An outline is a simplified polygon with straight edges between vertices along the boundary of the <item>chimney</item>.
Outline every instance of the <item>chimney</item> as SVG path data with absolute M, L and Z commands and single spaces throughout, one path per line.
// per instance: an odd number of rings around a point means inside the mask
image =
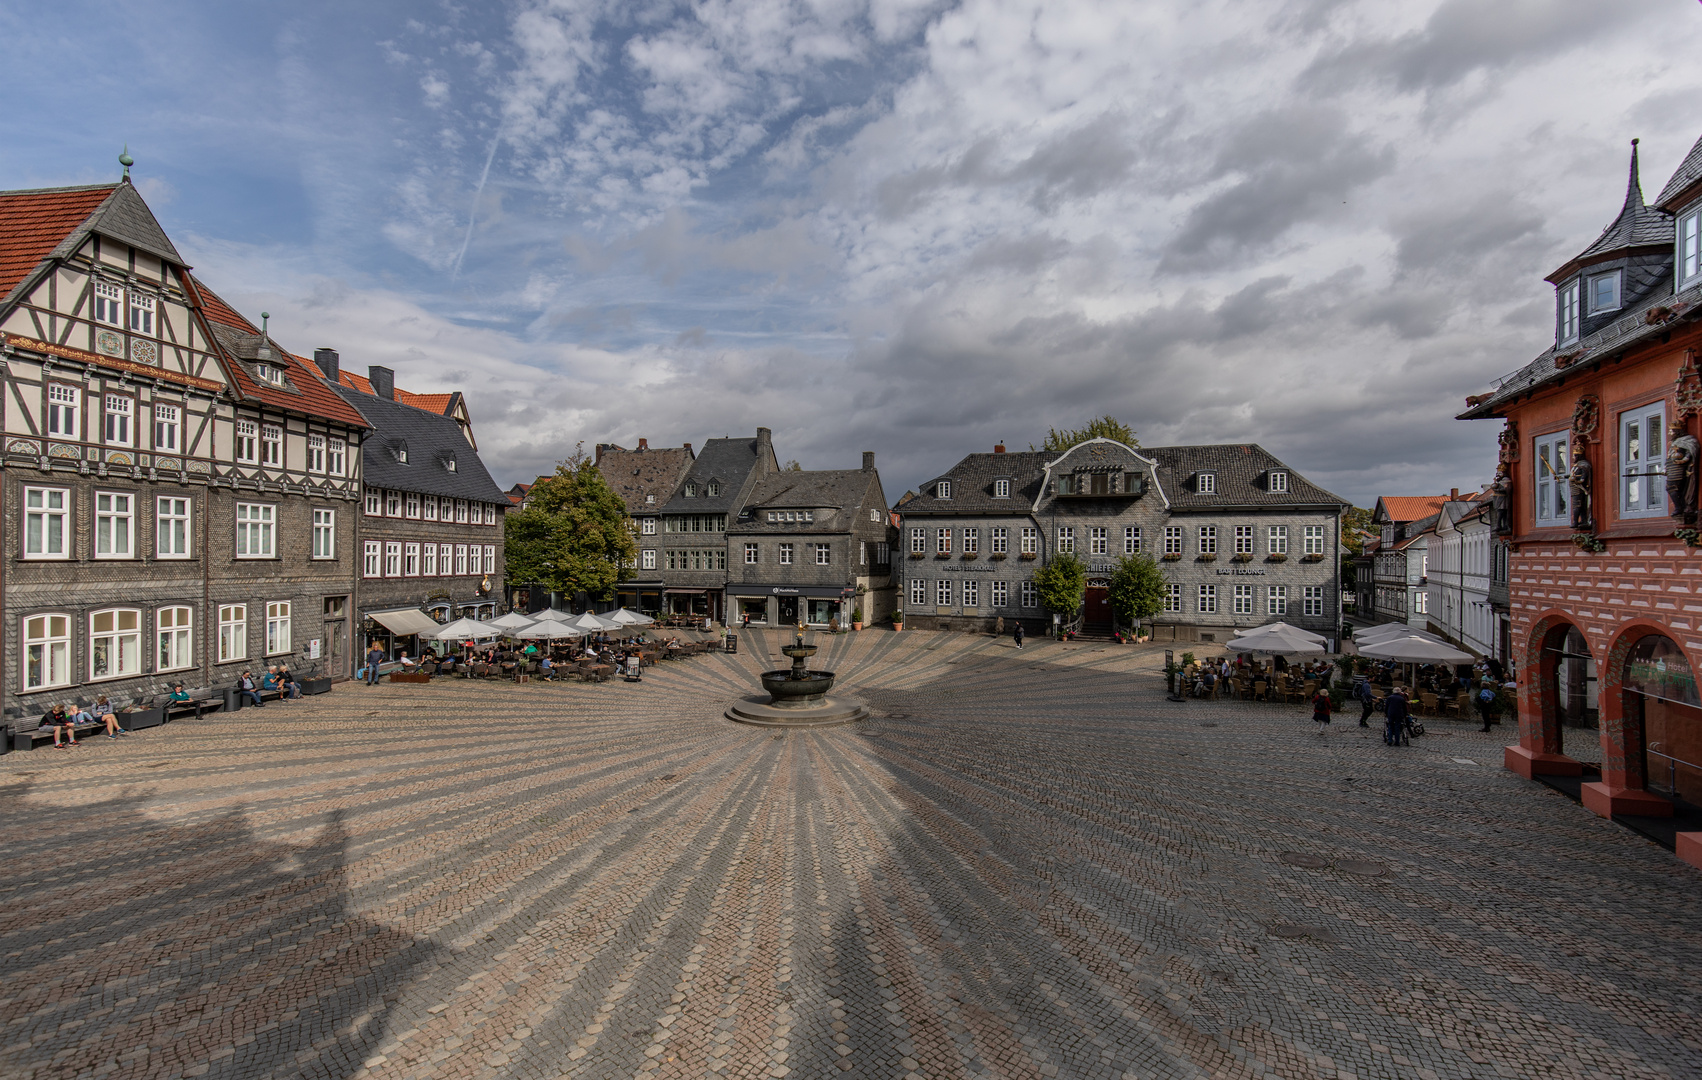
M 862 470 L 865 472 L 873 472 L 875 468 L 875 453 L 871 451 L 865 451 L 862 455 Z
M 375 395 L 381 398 L 389 400 L 395 400 L 394 387 L 394 373 L 391 368 L 380 366 L 369 366 L 369 373 L 368 377 Z
M 606 448 L 610 444 L 598 443 L 595 446 L 594 465 L 600 465 L 602 457 Z
M 638 441 L 637 449 L 640 451 L 645 451 L 649 449 L 648 447 L 647 438 L 641 437 Z
M 1006 447 L 1002 442 L 995 444 L 993 451 L 996 454 L 1002 454 L 1006 452 Z
M 756 438 L 756 455 L 758 459 L 758 471 L 765 469 L 769 460 L 773 457 L 772 438 L 771 429 L 766 427 L 758 427 Z
M 1458 488 L 1456 486 L 1450 490 L 1450 501 L 1458 501 L 1460 493 Z
M 684 442 L 683 445 L 683 449 L 689 453 L 691 453 L 692 449 L 692 444 L 689 442 Z
M 334 385 L 339 384 L 340 366 L 340 360 L 339 353 L 333 348 L 319 348 L 314 351 L 314 362 L 328 381 Z

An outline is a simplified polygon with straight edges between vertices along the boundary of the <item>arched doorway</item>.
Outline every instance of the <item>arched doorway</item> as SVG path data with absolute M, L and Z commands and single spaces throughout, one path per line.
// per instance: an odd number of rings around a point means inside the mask
M 1581 750 L 1587 737 L 1591 747 L 1600 748 L 1598 680 L 1596 666 L 1587 641 L 1577 627 L 1568 625 L 1555 643 L 1548 647 L 1555 653 L 1552 689 L 1552 698 L 1563 744 L 1569 740 Z
M 1623 714 L 1628 786 L 1636 786 L 1636 780 L 1648 791 L 1702 806 L 1702 706 L 1693 669 L 1681 648 L 1665 635 L 1653 633 L 1641 637 L 1626 650 L 1622 674 Z

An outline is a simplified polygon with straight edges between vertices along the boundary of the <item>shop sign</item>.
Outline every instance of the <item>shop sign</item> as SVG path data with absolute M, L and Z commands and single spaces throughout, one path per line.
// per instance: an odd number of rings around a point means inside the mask
M 1624 688 L 1636 693 L 1694 707 L 1702 707 L 1693 670 L 1681 650 L 1665 636 L 1651 635 L 1640 640 L 1633 648 L 1625 664 Z
M 1263 569 L 1253 569 L 1237 567 L 1231 568 L 1217 568 L 1216 573 L 1220 576 L 1265 576 L 1267 572 Z
M 997 571 L 997 566 L 990 564 L 954 562 L 943 565 L 940 569 L 949 572 L 960 572 L 993 573 Z

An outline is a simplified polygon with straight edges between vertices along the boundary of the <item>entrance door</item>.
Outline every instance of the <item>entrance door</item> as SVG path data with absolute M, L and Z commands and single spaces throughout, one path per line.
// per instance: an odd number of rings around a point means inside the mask
M 778 623 L 783 626 L 793 626 L 799 622 L 799 602 L 797 596 L 779 596 L 778 601 Z
M 347 625 L 345 620 L 327 620 L 324 625 L 324 633 L 326 650 L 324 664 L 327 677 L 337 678 L 345 676 L 348 672 L 346 639 L 347 633 Z
M 1089 586 L 1086 590 L 1084 610 L 1084 628 L 1109 632 L 1112 624 L 1112 613 L 1108 587 L 1096 586 Z

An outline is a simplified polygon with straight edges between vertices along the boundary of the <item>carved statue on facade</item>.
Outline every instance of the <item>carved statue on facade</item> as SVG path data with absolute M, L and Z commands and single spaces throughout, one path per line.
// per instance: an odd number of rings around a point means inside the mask
M 1696 438 L 1687 433 L 1671 438 L 1667 455 L 1665 484 L 1670 515 L 1686 525 L 1695 525 L 1697 518 L 1698 495 L 1697 497 L 1698 461 L 1702 449 Z
M 1579 398 L 1575 406 L 1572 424 L 1574 446 L 1587 444 L 1598 431 L 1600 419 L 1600 402 L 1595 394 L 1586 394 Z
M 1498 468 L 1490 488 L 1495 533 L 1499 536 L 1507 536 L 1512 534 L 1511 511 L 1511 487 L 1508 464 L 1503 462 Z
M 1517 422 L 1508 418 L 1503 429 L 1498 435 L 1499 451 L 1498 459 L 1501 464 L 1503 472 L 1509 471 L 1509 467 L 1519 460 L 1519 446 Z
M 1588 458 L 1583 452 L 1581 447 L 1575 447 L 1572 464 L 1567 476 L 1571 497 L 1571 524 L 1575 531 L 1586 533 L 1593 532 L 1592 507 L 1592 483 L 1593 471 Z

